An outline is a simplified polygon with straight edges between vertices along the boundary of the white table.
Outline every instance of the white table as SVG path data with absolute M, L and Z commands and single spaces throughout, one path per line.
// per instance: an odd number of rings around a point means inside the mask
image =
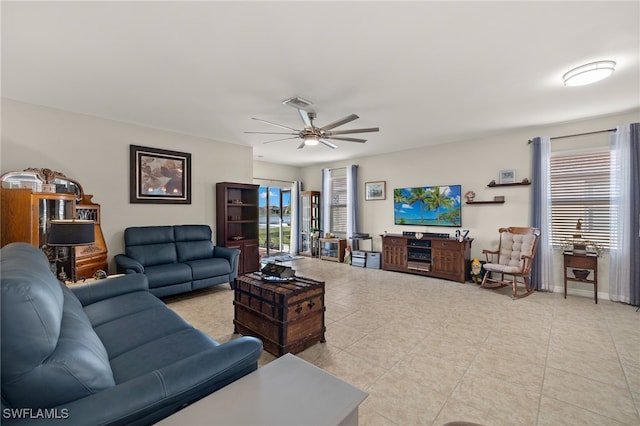
M 165 425 L 267 426 L 301 426 L 358 425 L 358 406 L 369 395 L 319 368 L 289 353 L 185 408 L 156 424 Z

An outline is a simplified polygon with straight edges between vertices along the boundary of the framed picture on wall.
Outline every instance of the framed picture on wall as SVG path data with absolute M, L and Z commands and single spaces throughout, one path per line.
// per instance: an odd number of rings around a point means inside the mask
M 516 170 L 501 170 L 500 172 L 499 179 L 499 183 L 502 184 L 506 184 L 515 183 L 516 176 L 515 171 Z
M 369 182 L 365 183 L 365 200 L 369 201 L 370 200 L 386 200 L 386 181 L 377 181 L 375 182 Z
M 130 203 L 182 204 L 191 204 L 191 154 L 180 152 L 146 147 L 134 145 L 130 145 Z

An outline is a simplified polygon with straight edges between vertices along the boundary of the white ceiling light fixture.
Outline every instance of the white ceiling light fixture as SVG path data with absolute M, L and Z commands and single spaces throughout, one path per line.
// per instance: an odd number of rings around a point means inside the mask
M 306 136 L 305 135 L 304 144 L 307 146 L 314 146 L 319 144 L 319 137 L 316 135 L 311 134 Z
M 598 61 L 586 64 L 573 69 L 564 74 L 563 78 L 565 86 L 579 86 L 591 84 L 609 77 L 615 71 L 616 62 L 608 60 L 604 61 Z

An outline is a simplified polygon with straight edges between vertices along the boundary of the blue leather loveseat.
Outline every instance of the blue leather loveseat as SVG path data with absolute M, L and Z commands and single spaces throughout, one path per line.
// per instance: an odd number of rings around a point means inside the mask
M 213 246 L 211 228 L 207 225 L 177 225 L 173 226 L 127 227 L 124 232 L 125 254 L 119 254 L 115 256 L 118 273 L 142 273 L 147 276 L 150 292 L 159 297 L 167 296 L 225 283 L 232 285 L 237 276 L 239 255 L 239 249 Z
M 42 251 L 25 243 L 12 243 L 1 249 L 1 366 L 2 424 L 121 425 L 144 425 L 151 424 L 255 370 L 262 351 L 262 341 L 251 337 L 242 337 L 220 344 L 189 324 L 149 292 L 145 275 L 135 274 L 104 280 L 70 289 L 55 278 Z

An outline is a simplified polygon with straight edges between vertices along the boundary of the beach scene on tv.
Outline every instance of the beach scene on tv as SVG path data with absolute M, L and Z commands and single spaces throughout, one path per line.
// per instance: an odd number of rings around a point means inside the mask
M 394 225 L 416 225 L 461 227 L 461 185 L 453 185 L 451 186 L 431 186 L 394 189 Z

